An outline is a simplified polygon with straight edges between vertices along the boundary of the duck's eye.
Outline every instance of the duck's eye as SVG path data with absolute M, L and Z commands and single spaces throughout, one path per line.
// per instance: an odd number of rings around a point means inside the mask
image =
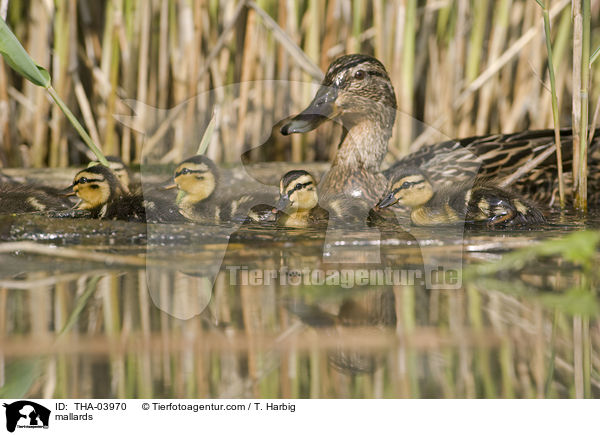
M 411 183 L 409 182 L 404 182 L 401 187 L 403 189 L 408 189 L 411 185 Z
M 78 184 L 83 184 L 88 182 L 89 181 L 86 177 L 82 177 L 78 180 Z
M 359 70 L 354 73 L 354 78 L 358 80 L 362 80 L 364 79 L 366 75 L 364 71 L 363 70 Z
M 184 168 L 180 171 L 181 173 L 182 174 L 189 174 L 191 172 L 189 168 Z
M 301 183 L 297 183 L 294 188 L 296 190 L 298 190 L 302 188 L 302 184 Z

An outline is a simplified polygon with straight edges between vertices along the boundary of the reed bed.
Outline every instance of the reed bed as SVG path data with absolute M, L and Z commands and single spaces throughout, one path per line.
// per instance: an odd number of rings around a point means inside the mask
M 316 83 L 331 60 L 344 53 L 361 52 L 375 55 L 387 66 L 396 89 L 400 111 L 390 149 L 391 160 L 423 144 L 454 137 L 554 126 L 542 8 L 535 0 L 376 0 L 367 2 L 347 0 L 280 2 L 269 0 L 253 1 L 111 0 L 8 1 L 7 21 L 34 60 L 50 71 L 57 94 L 71 106 L 105 154 L 119 154 L 126 162 L 139 163 L 146 159 L 169 163 L 197 150 L 202 131 L 217 107 L 221 109 L 208 155 L 218 161 L 235 163 L 246 150 L 250 160 L 326 161 L 334 150 L 336 129 L 328 126 L 308 135 L 284 138 L 275 131 L 277 122 L 302 108 L 310 99 Z M 17 77 L 5 64 L 0 69 L 0 161 L 3 166 L 56 167 L 81 164 L 93 157 L 55 107 L 50 104 L 44 91 Z M 590 63 L 581 82 L 581 50 L 576 56 L 578 31 L 584 36 L 582 50 L 590 52 L 600 45 L 600 1 L 586 1 L 582 17 L 571 22 L 571 0 L 546 1 L 551 28 L 550 43 L 556 75 L 557 118 L 561 125 L 573 125 L 582 141 L 587 133 L 587 103 L 581 101 L 582 90 L 593 105 L 600 96 L 600 62 Z M 157 131 L 145 129 L 166 120 L 159 145 L 153 144 L 153 152 L 145 155 L 143 147 Z M 136 117 L 132 124 L 122 123 L 113 115 L 132 114 L 126 100 L 135 100 Z M 171 109 L 185 102 L 185 109 L 171 119 L 161 118 L 154 109 Z M 285 86 L 273 85 L 272 80 L 285 82 Z M 577 154 L 585 165 L 585 154 Z M 591 17 L 587 28 L 584 16 Z

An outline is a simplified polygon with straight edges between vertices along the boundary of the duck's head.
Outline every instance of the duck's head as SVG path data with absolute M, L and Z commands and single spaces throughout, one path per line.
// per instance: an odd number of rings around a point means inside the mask
M 408 169 L 397 172 L 390 182 L 388 189 L 382 200 L 375 206 L 380 209 L 388 207 L 397 203 L 412 208 L 420 207 L 429 201 L 433 195 L 433 189 L 430 182 L 424 174 L 419 169 Z
M 197 155 L 189 158 L 180 163 L 175 170 L 174 179 L 177 186 L 185 195 L 189 195 L 200 201 L 210 197 L 216 189 L 218 181 L 218 171 L 216 166 L 212 160 L 207 157 L 201 155 Z
M 117 177 L 111 169 L 105 166 L 98 164 L 82 170 L 75 175 L 73 184 L 70 187 L 77 197 L 81 200 L 77 208 L 83 210 L 91 210 L 105 205 L 114 195 L 118 195 L 123 193 L 120 182 Z
M 316 182 L 313 176 L 309 173 L 303 170 L 294 170 L 285 174 L 280 181 L 280 196 L 277 205 L 277 210 L 288 214 L 300 211 L 309 211 L 318 205 L 318 198 Z
M 327 119 L 339 119 L 346 128 L 350 128 L 357 123 L 366 119 L 380 123 L 383 128 L 391 130 L 394 120 L 397 105 L 394 90 L 387 72 L 382 63 L 372 56 L 360 54 L 353 54 L 340 57 L 331 63 L 324 79 L 314 99 L 306 109 L 281 127 L 281 132 L 285 135 L 308 132 L 314 129 Z
M 128 191 L 130 186 L 131 178 L 129 169 L 122 160 L 122 159 L 116 156 L 107 156 L 106 158 L 109 164 L 109 168 L 114 172 L 118 179 L 121 183 L 124 190 Z

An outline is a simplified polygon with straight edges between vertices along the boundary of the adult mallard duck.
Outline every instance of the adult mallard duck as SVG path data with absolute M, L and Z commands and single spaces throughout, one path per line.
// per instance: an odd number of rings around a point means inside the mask
M 546 222 L 543 215 L 533 203 L 512 192 L 498 187 L 490 182 L 480 178 L 476 178 L 470 182 L 464 182 L 451 186 L 446 186 L 434 191 L 432 184 L 421 170 L 412 168 L 395 173 L 387 193 L 376 208 L 385 208 L 396 203 L 411 209 L 411 220 L 413 224 L 420 226 L 432 226 L 449 224 L 464 223 L 471 225 L 484 224 L 489 228 L 535 226 Z
M 403 158 L 381 174 L 380 166 L 386 153 L 396 114 L 396 101 L 393 87 L 384 66 L 376 59 L 367 55 L 353 54 L 340 57 L 331 64 L 315 97 L 307 108 L 284 124 L 281 129 L 282 134 L 303 133 L 314 129 L 328 119 L 339 121 L 344 128 L 338 151 L 330 169 L 319 187 L 323 198 L 342 193 L 351 198 L 361 198 L 374 203 L 380 199 L 388 180 L 397 172 L 409 168 L 421 169 L 434 186 L 446 186 L 472 178 L 477 174 L 495 179 L 503 186 L 514 186 L 515 190 L 546 204 L 554 204 L 557 177 L 554 134 L 552 130 L 529 131 L 511 134 L 492 135 L 452 140 L 423 147 Z M 590 204 L 600 199 L 600 171 L 594 169 L 600 165 L 600 130 L 597 130 L 589 150 L 590 186 Z M 563 163 L 566 179 L 570 180 L 572 138 L 570 129 L 562 130 L 563 151 Z
M 338 120 L 342 125 L 344 130 L 337 154 L 330 169 L 319 186 L 321 196 L 325 203 L 333 196 L 339 197 L 341 195 L 367 201 L 374 205 L 381 196 L 387 184 L 386 178 L 380 171 L 380 166 L 386 154 L 396 114 L 396 99 L 391 82 L 383 64 L 371 56 L 355 54 L 340 57 L 331 64 L 318 92 L 308 107 L 301 113 L 282 126 L 281 131 L 284 135 L 307 132 L 314 129 L 327 119 Z

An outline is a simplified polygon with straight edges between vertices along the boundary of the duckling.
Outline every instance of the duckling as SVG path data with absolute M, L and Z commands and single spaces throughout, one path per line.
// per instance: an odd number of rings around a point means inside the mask
M 218 169 L 212 160 L 202 155 L 196 155 L 185 160 L 179 164 L 175 170 L 174 177 L 175 184 L 167 187 L 164 189 L 179 188 L 179 193 L 177 203 L 180 213 L 188 219 L 192 221 L 218 221 L 226 215 L 229 217 L 231 211 L 227 207 L 223 210 L 219 200 L 215 192 L 217 188 L 219 180 Z
M 86 210 L 90 212 L 92 218 L 133 221 L 134 222 L 171 222 L 184 220 L 174 205 L 167 203 L 158 199 L 145 199 L 142 195 L 125 192 L 121 183 L 113 171 L 108 167 L 101 165 L 95 165 L 80 171 L 75 175 L 73 183 L 70 187 L 80 200 L 76 208 L 80 210 Z
M 499 188 L 480 178 L 471 183 L 462 183 L 452 187 L 448 187 L 435 191 L 431 183 L 420 169 L 414 169 L 406 168 L 402 173 L 398 173 L 391 183 L 388 193 L 379 203 L 376 208 L 381 209 L 398 203 L 411 209 L 411 220 L 413 224 L 420 226 L 430 226 L 459 223 L 478 224 L 485 223 L 489 228 L 502 227 L 513 227 L 537 225 L 547 222 L 535 205 L 515 194 L 506 190 Z
M 26 185 L 11 182 L 0 184 L 0 214 L 24 213 L 35 212 L 46 212 L 56 210 L 66 210 L 74 206 L 66 196 L 61 194 L 59 190 L 44 186 Z
M 280 181 L 280 196 L 277 205 L 277 225 L 296 228 L 304 228 L 328 221 L 328 212 L 318 205 L 317 183 L 312 175 L 306 171 L 302 170 L 292 170 L 285 174 Z
M 109 167 L 117 177 L 121 184 L 124 192 L 128 193 L 139 192 L 141 186 L 133 182 L 132 176 L 131 172 L 129 168 L 123 161 L 120 157 L 116 156 L 105 156 L 109 164 Z
M 373 206 L 385 191 L 387 179 L 380 171 L 380 166 L 387 152 L 388 142 L 392 134 L 397 105 L 394 91 L 388 74 L 382 63 L 373 57 L 360 54 L 353 54 L 340 57 L 331 64 L 314 99 L 307 108 L 282 126 L 281 133 L 286 135 L 311 131 L 328 119 L 340 121 L 344 129 L 336 156 L 329 171 L 325 176 L 320 186 L 321 199 L 325 205 L 330 197 L 344 195 L 350 199 L 354 198 L 369 202 Z
M 267 194 L 257 193 L 245 193 L 238 197 L 224 196 L 219 192 L 219 170 L 213 161 L 204 155 L 196 155 L 185 160 L 179 164 L 175 170 L 174 179 L 174 184 L 164 189 L 179 188 L 177 203 L 181 214 L 191 221 L 216 223 L 236 220 L 243 221 L 248 218 L 254 221 L 264 221 L 275 220 L 272 211 L 273 207 L 266 204 L 274 203 L 275 198 Z M 252 207 L 249 214 L 247 211 Z

